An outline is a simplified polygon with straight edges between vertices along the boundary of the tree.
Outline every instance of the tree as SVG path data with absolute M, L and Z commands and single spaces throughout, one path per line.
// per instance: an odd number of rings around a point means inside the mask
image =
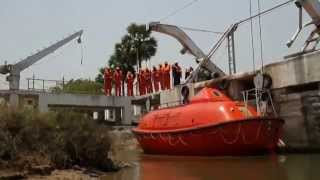
M 134 66 L 139 66 L 141 69 L 141 62 L 149 59 L 156 54 L 157 45 L 157 41 L 151 36 L 151 32 L 146 30 L 146 25 L 138 25 L 134 23 L 129 25 L 127 29 L 127 34 L 123 36 L 120 43 L 115 44 L 114 53 L 109 57 L 108 64 L 111 69 L 113 69 L 118 66 L 122 69 L 124 76 L 128 71 L 135 72 Z M 96 78 L 96 82 L 103 84 L 103 78 L 104 68 L 100 68 L 99 73 Z
M 84 93 L 97 94 L 101 94 L 103 93 L 102 88 L 102 84 L 86 79 L 75 79 L 77 80 L 72 79 L 69 81 L 61 87 L 57 86 L 51 89 L 52 91 L 57 92 L 76 93 Z
M 124 36 L 122 43 L 125 43 L 124 47 L 130 47 L 131 51 L 130 51 L 134 57 L 136 61 L 138 60 L 139 69 L 141 66 L 142 61 L 145 61 L 149 59 L 156 54 L 157 46 L 157 42 L 155 38 L 151 37 L 151 31 L 147 30 L 145 25 L 138 25 L 134 23 L 133 23 L 127 28 L 128 34 Z M 134 63 L 133 64 L 137 65 L 137 62 L 132 62 Z
M 104 83 L 104 69 L 102 66 L 99 70 L 99 72 L 95 79 L 95 82 L 100 84 L 103 85 Z

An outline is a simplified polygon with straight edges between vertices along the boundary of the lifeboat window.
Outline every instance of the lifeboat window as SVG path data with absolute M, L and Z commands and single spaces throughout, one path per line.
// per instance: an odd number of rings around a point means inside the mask
M 213 94 L 216 96 L 220 96 L 220 95 L 217 91 L 213 91 Z

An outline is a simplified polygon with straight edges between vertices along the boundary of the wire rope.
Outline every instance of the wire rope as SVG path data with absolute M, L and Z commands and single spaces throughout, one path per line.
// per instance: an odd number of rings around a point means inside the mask
M 253 28 L 253 19 L 250 19 L 250 27 L 251 43 L 252 57 L 253 69 L 255 72 L 255 52 L 254 43 Z M 249 4 L 250 18 L 252 15 L 252 0 L 249 0 Z
M 263 74 L 264 59 L 263 61 L 263 44 L 262 33 L 262 29 L 261 14 L 261 4 L 260 0 L 258 0 L 258 12 L 260 15 L 258 17 L 259 29 L 259 33 L 260 49 L 260 54 L 261 66 L 261 70 Z
M 163 21 L 177 14 L 185 9 L 189 7 L 195 3 L 199 1 L 200 0 L 194 0 L 186 4 L 180 8 L 179 8 L 174 11 L 170 13 L 166 16 L 160 19 L 159 21 Z
M 237 24 L 239 25 L 248 21 L 257 17 L 265 15 L 276 9 L 283 7 L 290 4 L 290 3 L 294 1 L 295 0 L 290 0 L 288 1 L 287 1 L 283 3 L 277 5 L 271 8 L 264 11 L 260 12 L 257 14 L 241 20 L 236 23 Z
M 185 30 L 192 31 L 201 32 L 208 33 L 219 34 L 219 35 L 223 34 L 223 32 L 213 31 L 211 30 L 201 29 L 189 27 L 180 26 L 176 26 L 178 27 Z

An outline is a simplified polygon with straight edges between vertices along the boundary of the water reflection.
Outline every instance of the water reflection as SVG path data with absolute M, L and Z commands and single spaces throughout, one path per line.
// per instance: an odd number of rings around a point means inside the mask
M 278 156 L 241 157 L 223 157 L 219 158 L 205 157 L 183 157 L 161 156 L 153 156 L 136 153 L 131 156 L 128 160 L 136 164 L 131 168 L 126 168 L 117 173 L 111 174 L 103 179 L 120 180 L 181 180 L 211 180 L 215 179 L 220 180 L 258 180 L 305 180 L 316 180 L 320 179 L 318 170 L 319 166 L 320 155 L 300 155 Z

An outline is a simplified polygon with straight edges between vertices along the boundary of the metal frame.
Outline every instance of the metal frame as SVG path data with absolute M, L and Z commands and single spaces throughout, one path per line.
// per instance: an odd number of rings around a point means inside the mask
M 295 3 L 296 5 L 299 9 L 299 23 L 298 28 L 294 35 L 293 36 L 287 44 L 288 48 L 289 46 L 290 48 L 295 41 L 302 30 L 304 28 L 310 25 L 314 25 L 316 26 L 314 30 L 310 33 L 301 50 L 304 54 L 304 52 L 308 52 L 316 50 L 316 46 L 317 46 L 320 40 L 320 2 L 317 0 L 296 0 Z M 304 25 L 303 24 L 303 20 L 302 7 L 307 12 L 310 17 L 311 17 L 312 21 Z
M 270 101 L 272 110 L 274 115 L 277 116 L 278 116 L 277 112 L 276 112 L 272 98 L 270 91 L 271 90 L 266 89 L 262 89 L 255 88 L 247 90 L 246 91 L 242 91 L 243 98 L 244 100 L 246 110 L 248 106 L 248 102 L 250 97 L 254 97 L 255 99 L 255 101 L 257 112 L 263 116 L 265 115 L 265 112 L 262 112 L 262 95 L 267 94 L 268 96 L 268 101 L 266 102 Z M 268 105 L 266 108 L 266 113 L 267 111 Z M 247 114 L 246 114 L 247 116 L 249 115 Z
M 229 71 L 230 76 L 231 75 L 236 73 L 236 69 L 235 54 L 235 45 L 234 36 L 236 29 L 237 28 L 234 28 L 228 33 L 227 38 L 228 54 Z

